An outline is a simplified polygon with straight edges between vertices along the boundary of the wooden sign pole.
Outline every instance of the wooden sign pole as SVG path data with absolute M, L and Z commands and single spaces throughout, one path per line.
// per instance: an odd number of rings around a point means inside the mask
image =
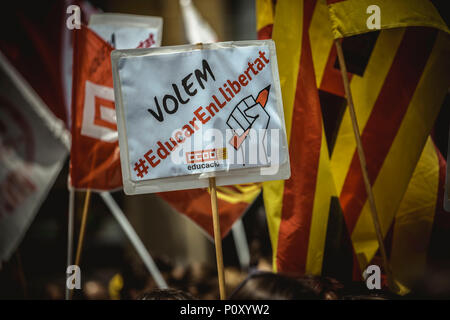
M 75 263 L 76 267 L 80 265 L 81 254 L 85 232 L 87 217 L 89 205 L 90 201 L 91 191 L 89 188 L 86 192 L 86 193 L 83 210 L 79 238 L 77 248 Z M 70 295 L 70 299 L 72 298 L 73 294 L 73 290 L 71 290 Z
M 87 217 L 90 200 L 91 192 L 92 191 L 88 189 L 86 192 L 83 211 L 80 231 L 77 249 L 77 250 L 75 263 L 78 267 L 80 262 L 83 243 L 85 232 Z
M 220 300 L 226 300 L 225 278 L 223 262 L 222 243 L 220 227 L 217 199 L 216 181 L 215 177 L 210 177 L 209 181 L 211 200 L 212 212 L 214 233 L 214 237 L 216 254 L 217 266 L 219 286 L 220 296 Z
M 220 300 L 226 300 L 225 278 L 223 262 L 222 241 L 220 227 L 220 223 L 219 219 L 217 198 L 216 181 L 216 177 L 210 177 L 209 180 L 210 191 L 212 212 L 213 224 L 214 237 L 216 256 L 218 277 L 220 297 Z M 203 43 L 197 43 L 196 46 L 199 50 L 203 49 Z
M 351 91 L 347 74 L 347 70 L 341 43 L 340 43 L 339 39 L 335 39 L 335 44 L 337 51 L 338 58 L 346 96 L 348 104 L 350 116 L 352 123 L 354 134 L 356 140 L 357 148 L 363 179 L 368 198 L 370 209 L 379 247 L 388 281 L 389 288 L 393 291 L 397 290 L 394 282 L 392 273 L 387 256 L 385 247 L 384 245 L 383 236 L 375 203 L 373 192 L 371 186 L 364 152 L 354 106 Z

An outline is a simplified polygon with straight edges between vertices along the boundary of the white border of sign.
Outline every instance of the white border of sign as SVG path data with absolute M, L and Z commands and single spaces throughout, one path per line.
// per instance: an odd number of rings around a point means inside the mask
M 216 183 L 218 186 L 288 179 L 290 176 L 290 170 L 289 155 L 285 162 L 279 165 L 278 173 L 272 175 L 261 175 L 261 168 L 240 169 L 229 171 L 215 172 L 148 180 L 136 182 L 132 180 L 130 171 L 128 145 L 126 137 L 126 131 L 124 110 L 122 94 L 120 90 L 121 85 L 117 67 L 119 60 L 125 57 L 138 57 L 182 52 L 206 49 L 216 49 L 268 45 L 270 54 L 272 71 L 274 81 L 273 86 L 275 90 L 278 111 L 284 124 L 284 116 L 281 91 L 279 79 L 275 45 L 272 40 L 255 40 L 251 41 L 226 42 L 206 44 L 202 44 L 202 49 L 197 45 L 170 46 L 157 48 L 140 49 L 120 50 L 114 50 L 111 55 L 114 84 L 115 102 L 117 117 L 117 123 L 119 134 L 119 142 L 124 191 L 128 195 L 200 188 L 206 188 L 210 185 L 208 178 L 212 177 L 216 177 Z M 285 127 L 283 127 L 283 138 L 285 141 L 286 153 L 288 149 Z

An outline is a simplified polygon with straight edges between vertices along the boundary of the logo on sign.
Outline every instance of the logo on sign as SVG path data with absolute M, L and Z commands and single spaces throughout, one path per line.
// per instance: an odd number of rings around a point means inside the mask
M 265 108 L 269 96 L 270 86 L 269 86 L 260 91 L 256 99 L 251 96 L 246 97 L 239 102 L 230 114 L 227 121 L 227 125 L 235 132 L 229 143 L 237 150 L 239 149 L 252 128 L 255 129 L 267 129 L 270 119 L 270 117 Z
M 141 41 L 137 47 L 138 48 L 149 48 L 153 46 L 156 42 L 154 38 L 154 34 L 152 33 L 150 33 L 148 38 L 143 41 Z
M 86 81 L 85 90 L 85 95 L 81 134 L 93 138 L 108 142 L 115 142 L 118 138 L 114 100 L 114 89 L 109 87 L 95 84 L 89 81 Z
M 186 152 L 186 162 L 189 164 L 207 162 L 211 161 L 227 159 L 227 152 L 226 148 L 221 148 L 219 149 L 200 150 L 198 151 Z

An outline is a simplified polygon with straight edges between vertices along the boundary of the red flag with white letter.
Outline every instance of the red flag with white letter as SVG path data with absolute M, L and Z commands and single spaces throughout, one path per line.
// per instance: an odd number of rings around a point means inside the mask
M 113 48 L 87 27 L 83 26 L 80 30 L 75 31 L 73 71 L 72 112 L 72 142 L 70 168 L 70 184 L 76 189 L 111 190 L 122 187 L 122 177 L 121 173 L 117 130 L 110 54 Z

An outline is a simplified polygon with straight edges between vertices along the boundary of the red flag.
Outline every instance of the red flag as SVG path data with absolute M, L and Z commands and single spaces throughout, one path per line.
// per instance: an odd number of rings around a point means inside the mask
M 120 188 L 122 184 L 117 130 L 116 125 L 112 74 L 110 54 L 113 49 L 110 45 L 86 27 L 82 26 L 80 30 L 75 30 L 73 73 L 72 108 L 72 142 L 70 168 L 70 184 L 78 189 L 110 190 Z
M 0 19 L 0 48 L 2 52 L 42 99 L 55 116 L 62 120 L 70 127 L 70 97 L 72 73 L 72 37 L 73 31 L 66 28 L 66 20 L 68 16 L 66 9 L 70 4 L 77 4 L 81 10 L 81 21 L 86 23 L 90 16 L 96 9 L 86 1 L 70 0 L 64 1 L 47 1 L 31 2 L 26 5 L 20 2 L 11 4 Z
M 256 183 L 252 184 L 229 186 L 221 186 L 217 187 L 217 191 L 219 212 L 221 233 L 223 239 L 231 229 L 234 223 L 239 219 L 260 193 L 261 185 Z M 187 190 L 159 193 L 159 196 L 165 200 L 174 208 L 191 219 L 212 237 L 214 236 L 212 217 L 210 194 L 207 189 L 195 189 L 191 190 Z

